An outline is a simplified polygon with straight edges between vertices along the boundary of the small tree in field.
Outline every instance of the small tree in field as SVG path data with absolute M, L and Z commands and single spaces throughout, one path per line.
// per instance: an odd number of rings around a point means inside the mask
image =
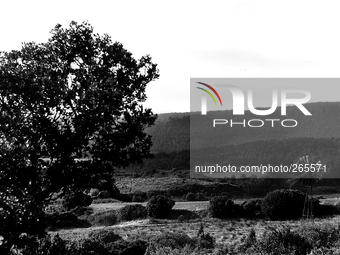
M 8 254 L 13 245 L 20 247 L 23 233 L 30 235 L 44 234 L 43 211 L 53 195 L 72 190 L 81 190 L 93 186 L 101 179 L 110 180 L 114 167 L 124 167 L 131 163 L 141 162 L 142 158 L 150 155 L 151 139 L 143 130 L 154 123 L 156 117 L 150 109 L 144 109 L 141 103 L 146 100 L 145 88 L 148 83 L 158 78 L 158 69 L 149 56 L 145 56 L 137 60 L 118 42 L 112 42 L 109 36 L 95 34 L 90 24 L 72 22 L 67 29 L 58 24 L 51 32 L 51 38 L 45 43 L 23 43 L 21 50 L 0 53 L 0 241 L 0 254 Z

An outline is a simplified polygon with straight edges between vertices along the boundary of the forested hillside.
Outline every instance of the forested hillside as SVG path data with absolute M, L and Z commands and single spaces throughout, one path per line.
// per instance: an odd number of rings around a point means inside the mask
M 268 123 L 261 128 L 239 127 L 232 128 L 226 125 L 217 126 L 213 132 L 207 132 L 208 125 L 211 125 L 213 119 L 232 119 L 236 121 L 243 119 L 269 119 L 282 119 L 279 109 L 270 116 L 255 116 L 247 111 L 245 116 L 239 117 L 232 116 L 232 111 L 224 111 L 210 112 L 207 116 L 211 121 L 201 123 L 197 117 L 200 113 L 191 113 L 191 121 L 189 113 L 160 114 L 155 125 L 146 131 L 152 136 L 153 142 L 152 151 L 156 157 L 145 161 L 144 168 L 149 169 L 167 169 L 176 168 L 189 169 L 190 131 L 192 138 L 192 150 L 197 152 L 197 158 L 204 154 L 205 161 L 215 162 L 214 158 L 221 154 L 225 155 L 224 162 L 232 164 L 254 164 L 269 163 L 276 164 L 291 163 L 304 155 L 313 155 L 323 161 L 333 173 L 340 168 L 340 144 L 339 140 L 340 136 L 340 102 L 321 102 L 304 105 L 313 115 L 305 117 L 297 107 L 287 106 L 287 118 L 298 120 L 298 126 L 294 128 L 277 127 L 273 128 Z
M 190 130 L 194 142 L 191 148 L 200 149 L 200 141 L 205 144 L 209 141 L 212 147 L 229 145 L 262 140 L 269 140 L 273 139 L 280 140 L 287 138 L 297 138 L 302 137 L 323 138 L 340 137 L 340 102 L 324 102 L 320 103 L 312 103 L 304 105 L 312 114 L 312 116 L 304 116 L 298 108 L 294 107 L 287 107 L 287 119 L 295 119 L 299 122 L 296 128 L 285 128 L 276 123 L 277 127 L 272 128 L 269 122 L 265 124 L 262 128 L 238 127 L 231 128 L 227 125 L 223 125 L 217 126 L 213 132 L 207 132 L 207 128 L 211 126 L 213 119 L 232 119 L 235 121 L 240 121 L 244 119 L 283 119 L 279 109 L 270 116 L 255 116 L 248 111 L 245 116 L 233 116 L 231 111 L 223 111 L 209 112 L 207 117 L 211 120 L 203 123 L 197 117 L 198 113 L 191 114 L 191 121 L 188 113 L 177 114 L 160 114 L 156 125 L 146 130 L 153 138 L 153 145 L 152 150 L 154 153 L 163 152 L 171 152 L 185 150 L 189 149 L 190 141 Z

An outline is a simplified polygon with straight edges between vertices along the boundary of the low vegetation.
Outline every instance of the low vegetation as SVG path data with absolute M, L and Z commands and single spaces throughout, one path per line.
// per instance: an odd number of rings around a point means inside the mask
M 331 224 L 318 224 L 300 225 L 293 227 L 290 225 L 273 227 L 269 226 L 262 231 L 256 230 L 252 227 L 245 232 L 241 238 L 235 238 L 229 241 L 219 241 L 203 228 L 202 223 L 194 234 L 189 235 L 181 231 L 173 232 L 169 230 L 161 233 L 155 236 L 145 235 L 141 235 L 138 237 L 124 237 L 115 229 L 107 229 L 95 230 L 91 232 L 86 236 L 74 239 L 63 239 L 57 234 L 29 240 L 32 242 L 22 242 L 22 246 L 15 248 L 20 248 L 23 255 L 66 255 L 70 254 L 82 255 L 95 254 L 114 255 L 118 254 L 133 255 L 142 255 L 179 254 L 184 255 L 188 254 L 192 255 L 209 254 L 217 255 L 228 254 L 256 254 L 260 255 L 287 254 L 296 254 L 300 255 L 309 254 L 339 254 L 340 250 L 340 228 Z M 27 235 L 23 241 L 31 239 Z
M 273 220 L 277 220 L 294 219 L 300 217 L 302 213 L 304 205 L 305 195 L 301 191 L 295 190 L 286 190 L 282 189 L 280 190 L 276 190 L 268 193 L 264 198 L 261 205 L 261 210 L 265 217 L 267 217 Z
M 219 196 L 210 198 L 208 210 L 192 211 L 173 209 L 175 202 L 171 199 L 161 195 L 157 195 L 150 198 L 148 204 L 129 204 L 106 211 L 95 212 L 77 217 L 98 228 L 85 228 L 72 232 L 62 229 L 36 241 L 35 246 L 37 251 L 46 250 L 42 253 L 22 253 L 25 254 L 80 254 L 142 254 L 154 255 L 173 254 L 215 254 L 338 254 L 340 250 L 340 228 L 331 221 L 333 214 L 339 214 L 338 205 L 325 205 L 315 202 L 318 215 L 329 216 L 324 219 L 315 218 L 315 224 L 300 224 L 299 218 L 302 212 L 301 208 L 283 215 L 285 209 L 294 209 L 286 203 L 304 202 L 304 194 L 297 190 L 284 190 L 280 189 L 269 193 L 262 199 L 251 199 L 236 203 L 228 196 Z M 33 249 L 25 247 L 25 252 Z M 191 217 L 194 213 L 196 217 Z
M 171 210 L 175 204 L 175 201 L 165 196 L 159 195 L 152 197 L 147 204 L 147 208 L 148 216 L 157 218 L 161 218 L 169 214 Z
M 182 209 L 175 207 L 175 201 L 167 196 L 161 195 L 150 196 L 156 192 L 149 192 L 150 197 L 147 203 L 123 203 L 107 204 L 107 210 L 102 203 L 102 210 L 94 209 L 101 204 L 93 204 L 89 206 L 91 199 L 89 195 L 77 192 L 71 193 L 62 200 L 46 208 L 46 222 L 51 232 L 46 236 L 35 237 L 27 235 L 22 237 L 20 244 L 12 251 L 19 250 L 24 255 L 92 254 L 116 255 L 121 254 L 146 254 L 150 255 L 177 254 L 212 254 L 216 255 L 229 254 L 337 254 L 340 250 L 340 228 L 330 220 L 340 212 L 338 204 L 320 204 L 318 199 L 314 199 L 315 215 L 326 218 L 315 218 L 316 224 L 307 224 L 301 225 L 299 219 L 301 215 L 305 197 L 304 193 L 298 190 L 286 189 L 278 189 L 267 194 L 264 198 L 254 199 L 234 200 L 231 195 L 215 196 L 210 198 L 206 208 L 197 206 L 198 202 L 188 202 L 189 207 Z M 192 192 L 187 194 L 191 200 L 201 195 Z M 89 193 L 99 194 L 100 190 L 93 190 Z M 330 223 L 326 224 L 328 218 Z

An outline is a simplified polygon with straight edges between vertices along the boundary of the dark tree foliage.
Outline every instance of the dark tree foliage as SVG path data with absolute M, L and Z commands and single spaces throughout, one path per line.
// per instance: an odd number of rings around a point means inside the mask
M 78 207 L 83 206 L 81 207 L 86 207 L 92 204 L 92 197 L 79 191 L 77 191 L 65 195 L 62 202 L 62 206 L 67 210 L 71 210 Z
M 161 218 L 166 216 L 170 213 L 172 209 L 175 204 L 175 202 L 171 199 L 165 196 L 159 195 L 155 196 L 154 196 L 148 201 L 147 206 L 147 210 L 148 214 L 150 217 Z
M 3 254 L 18 241 L 21 233 L 37 234 L 43 229 L 40 225 L 44 207 L 50 200 L 52 195 L 62 191 L 84 189 L 101 179 L 110 179 L 114 167 L 124 167 L 131 163 L 141 162 L 142 158 L 150 155 L 151 138 L 143 130 L 154 123 L 156 117 L 150 109 L 144 109 L 141 103 L 146 100 L 145 85 L 159 77 L 157 66 L 152 63 L 150 56 L 145 56 L 137 60 L 119 42 L 113 42 L 109 36 L 95 34 L 91 25 L 85 22 L 81 23 L 72 22 L 67 29 L 58 24 L 51 32 L 51 38 L 45 43 L 37 44 L 33 42 L 23 44 L 21 50 L 0 53 L 0 235 L 4 239 L 0 244 L 0 253 Z
M 289 189 L 281 189 L 270 192 L 266 195 L 262 201 L 261 206 L 261 210 L 265 217 L 275 220 L 279 220 L 294 219 L 301 217 L 302 215 L 304 204 L 305 199 L 305 195 L 302 191 Z
M 241 215 L 241 212 L 242 208 L 238 205 L 234 204 L 234 202 L 226 196 L 217 196 L 212 198 L 211 198 L 209 202 L 209 206 L 208 210 L 211 217 L 218 218 L 233 218 Z
M 261 211 L 262 199 L 251 199 L 244 201 L 242 204 L 244 215 L 249 218 L 260 218 L 263 216 Z

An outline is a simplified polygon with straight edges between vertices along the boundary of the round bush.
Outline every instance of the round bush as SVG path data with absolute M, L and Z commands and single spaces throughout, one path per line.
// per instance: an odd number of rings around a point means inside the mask
M 119 209 L 117 213 L 118 220 L 121 221 L 129 221 L 139 219 L 145 219 L 147 216 L 147 208 L 144 206 L 140 204 L 134 204 L 130 205 L 127 205 L 122 208 Z
M 175 204 L 175 202 L 171 199 L 167 197 L 161 195 L 157 195 L 152 197 L 147 204 L 147 211 L 149 216 L 151 217 L 160 218 L 166 216 L 171 210 Z
M 209 206 L 208 211 L 209 209 L 209 215 L 212 217 L 219 218 L 223 218 L 226 208 L 225 209 L 225 204 L 228 199 L 226 197 L 220 196 L 215 196 L 217 197 L 213 197 L 210 199 Z
M 75 208 L 79 206 L 86 207 L 92 204 L 92 200 L 91 196 L 90 196 L 79 191 L 78 191 L 67 194 L 66 196 L 65 196 L 62 202 L 63 207 L 67 210 L 70 210 Z
M 234 204 L 234 202 L 227 197 L 225 196 L 217 196 L 210 199 L 209 208 L 209 214 L 211 217 L 218 218 L 229 218 L 236 217 L 239 212 L 240 214 L 240 206 Z
M 305 198 L 305 194 L 298 190 L 284 189 L 276 190 L 268 193 L 262 201 L 261 210 L 265 217 L 267 217 L 273 220 L 278 220 L 293 219 L 301 217 L 303 210 Z
M 118 218 L 116 210 L 111 210 L 103 212 L 102 212 L 91 215 L 87 218 L 87 220 L 91 225 L 98 226 L 110 226 L 114 225 L 118 222 Z

